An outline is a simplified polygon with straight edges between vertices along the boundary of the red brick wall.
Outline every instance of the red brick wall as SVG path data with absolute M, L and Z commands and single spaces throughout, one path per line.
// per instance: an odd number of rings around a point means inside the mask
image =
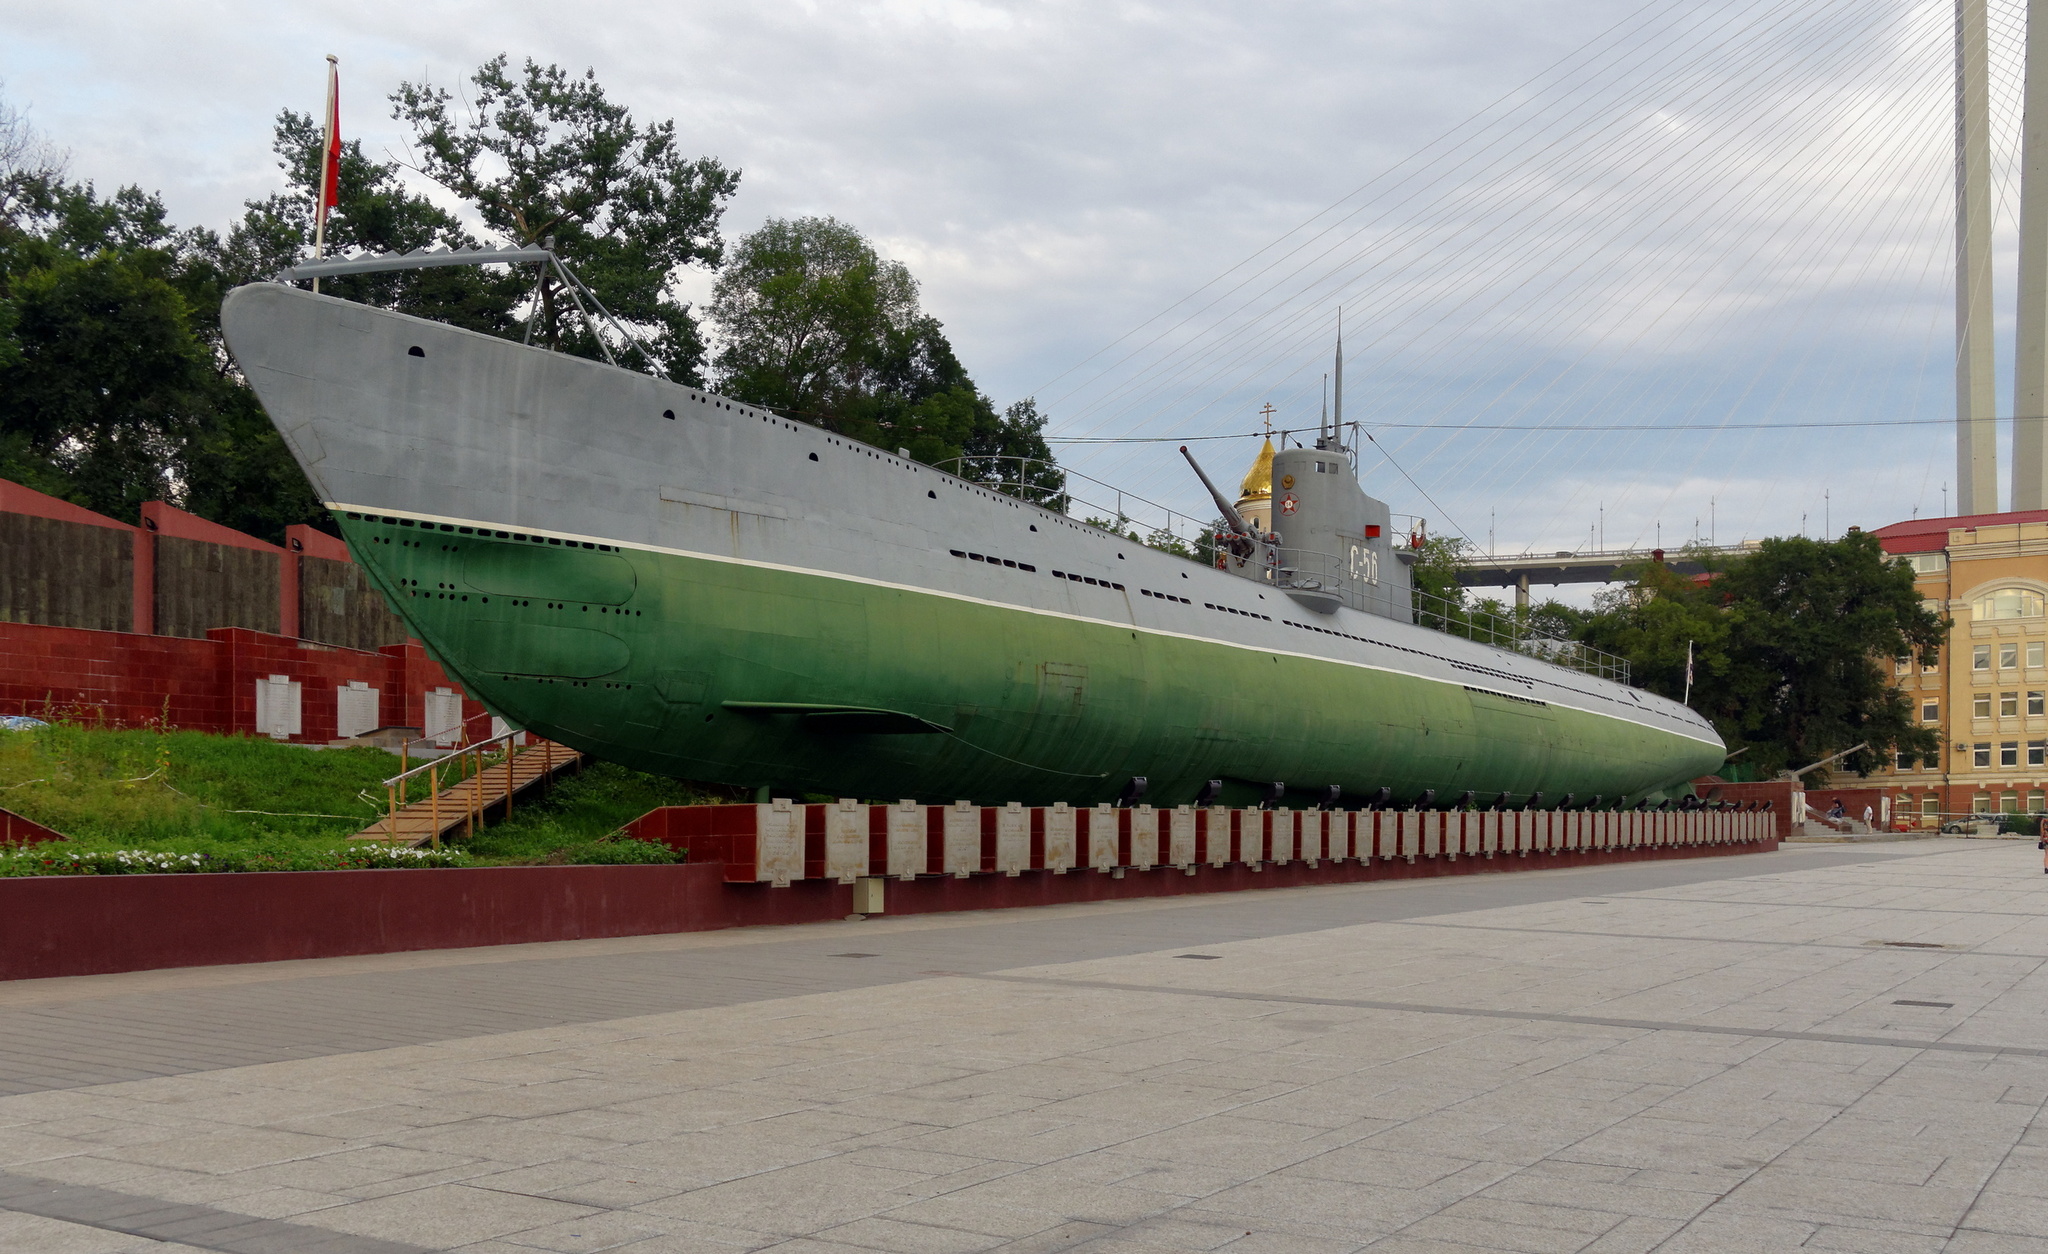
M 322 743 L 336 737 L 336 689 L 350 681 L 363 681 L 380 690 L 380 722 L 386 725 L 422 727 L 425 693 L 434 687 L 460 688 L 414 642 L 370 652 L 318 645 L 242 628 L 216 628 L 202 640 L 0 622 L 0 713 L 46 714 L 134 727 L 167 717 L 175 727 L 223 733 L 255 732 L 255 682 L 280 673 L 301 684 L 301 742 Z M 488 714 L 480 704 L 465 698 L 464 708 L 472 738 L 487 736 Z

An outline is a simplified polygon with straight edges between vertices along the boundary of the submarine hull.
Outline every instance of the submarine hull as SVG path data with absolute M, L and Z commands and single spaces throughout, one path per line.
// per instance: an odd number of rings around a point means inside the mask
M 1187 802 L 1211 778 L 1242 800 L 1278 780 L 1303 791 L 1420 795 L 1659 797 L 1719 765 L 1725 751 L 1709 725 L 1685 707 L 1552 663 L 1350 609 L 1315 614 L 1276 589 L 1198 565 L 832 433 L 679 384 L 278 285 L 250 285 L 230 295 L 223 318 L 231 350 L 369 577 L 442 665 L 484 704 L 513 723 L 625 765 L 696 780 L 863 798 L 1098 803 L 1143 774 L 1157 803 Z

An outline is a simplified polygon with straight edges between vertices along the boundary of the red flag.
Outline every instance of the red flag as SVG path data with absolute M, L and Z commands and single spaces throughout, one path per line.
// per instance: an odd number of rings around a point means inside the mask
M 336 57 L 328 55 L 329 71 L 322 164 L 323 170 L 316 222 L 316 254 L 324 250 L 324 228 L 328 214 L 338 201 L 341 143 L 338 110 L 338 62 Z

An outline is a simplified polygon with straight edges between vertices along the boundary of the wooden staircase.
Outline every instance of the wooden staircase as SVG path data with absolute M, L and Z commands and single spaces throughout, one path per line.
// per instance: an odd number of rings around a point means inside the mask
M 389 803 L 386 816 L 348 839 L 414 847 L 433 844 L 459 827 L 472 834 L 483 825 L 485 814 L 502 803 L 504 817 L 510 817 L 516 795 L 583 763 L 580 752 L 538 737 L 525 746 L 513 745 L 511 734 L 493 741 L 465 748 L 436 761 L 401 773 L 386 782 Z M 418 801 L 408 800 L 406 784 L 422 775 L 429 795 Z M 459 770 L 466 758 L 472 766 L 468 776 L 442 788 L 439 776 Z

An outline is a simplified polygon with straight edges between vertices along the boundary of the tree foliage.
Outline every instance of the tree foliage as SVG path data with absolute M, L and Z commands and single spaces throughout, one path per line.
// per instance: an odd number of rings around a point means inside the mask
M 625 107 L 610 100 L 591 69 L 578 76 L 528 59 L 516 74 L 501 53 L 468 79 L 474 94 L 460 110 L 453 93 L 426 82 L 402 84 L 392 97 L 393 115 L 415 131 L 419 170 L 473 206 L 487 227 L 524 246 L 549 241 L 616 315 L 652 330 L 659 371 L 682 382 L 700 382 L 703 346 L 693 311 L 675 295 L 678 273 L 689 264 L 717 268 L 724 252 L 717 225 L 741 178 L 712 157 L 684 157 L 672 121 L 638 125 Z M 582 325 L 573 296 L 544 275 L 532 315 L 538 342 L 593 356 L 597 345 Z
M 129 521 L 153 497 L 274 541 L 290 523 L 332 524 L 228 354 L 220 329 L 221 302 L 235 285 L 268 279 L 310 253 L 323 138 L 314 117 L 286 109 L 272 130 L 282 189 L 250 203 L 225 233 L 172 227 L 160 199 L 131 186 L 107 194 L 65 178 L 62 161 L 0 99 L 0 475 Z M 467 80 L 468 101 L 422 81 L 392 94 L 393 113 L 414 128 L 418 171 L 466 202 L 475 219 L 414 190 L 403 165 L 370 157 L 355 140 L 342 147 L 338 200 L 325 225 L 330 250 L 402 251 L 478 244 L 466 221 L 520 245 L 548 240 L 613 311 L 651 339 L 656 369 L 679 382 L 701 383 L 705 352 L 694 312 L 676 293 L 685 266 L 719 267 L 726 251 L 717 226 L 740 177 L 710 157 L 684 157 L 672 121 L 642 126 L 593 77 L 527 61 L 518 72 L 500 55 Z M 1064 477 L 1053 463 L 1037 404 L 1028 397 L 999 411 L 974 384 L 904 266 L 882 260 L 860 234 L 830 219 L 802 219 L 757 231 L 718 288 L 725 334 L 719 374 L 731 392 L 1062 509 Z M 528 336 L 561 350 L 595 357 L 601 349 L 561 287 L 506 268 L 448 267 L 323 279 L 323 293 L 500 336 Z
M 1458 577 L 1467 567 L 1474 548 L 1463 536 L 1437 535 L 1426 538 L 1418 548 L 1410 570 L 1411 587 L 1418 622 L 1441 629 L 1460 619 L 1467 607 L 1467 594 Z
M 314 244 L 314 207 L 321 171 L 322 131 L 313 116 L 284 109 L 274 123 L 272 145 L 286 190 L 246 203 L 243 216 L 211 250 L 217 282 L 194 312 L 197 327 L 236 386 L 223 390 L 210 419 L 195 433 L 192 465 L 184 471 L 181 505 L 210 519 L 276 540 L 286 526 L 302 522 L 332 529 L 323 507 L 234 366 L 219 335 L 219 307 L 227 292 L 241 283 L 261 281 L 309 255 Z M 327 218 L 326 241 L 331 254 L 357 249 L 401 252 L 429 246 L 466 247 L 478 242 L 451 213 L 406 188 L 399 164 L 371 159 L 356 140 L 342 147 L 337 202 Z M 322 293 L 492 334 L 516 335 L 515 307 L 528 289 L 520 277 L 471 266 L 325 278 Z
M 1699 583 L 1654 564 L 1638 568 L 1628 586 L 1604 594 L 1579 628 L 1585 642 L 1630 659 L 1638 684 L 1677 700 L 1684 694 L 1687 643 L 1693 654 L 1692 706 L 1713 721 L 1732 751 L 1746 749 L 1745 759 L 1764 772 L 1806 765 L 1865 741 L 1870 747 L 1846 758 L 1839 768 L 1866 775 L 1894 752 L 1932 758 L 1940 749 L 1937 733 L 1917 725 L 1908 699 L 1890 683 L 1891 660 L 1903 656 L 1932 658 L 1944 638 L 1945 622 L 1922 603 L 1909 568 L 1886 557 L 1874 536 L 1854 531 L 1836 541 L 1772 538 Z
M 220 255 L 223 268 L 235 283 L 265 279 L 309 255 L 315 240 L 314 211 L 322 170 L 323 133 L 315 117 L 287 109 L 277 115 L 272 142 L 286 190 L 246 204 L 244 216 L 231 230 Z M 337 202 L 329 215 L 324 238 L 330 255 L 356 250 L 402 252 L 433 246 L 461 249 L 480 242 L 448 211 L 406 188 L 401 165 L 366 156 L 359 141 L 344 141 L 340 163 Z M 494 335 L 518 335 L 517 307 L 532 285 L 519 275 L 478 267 L 448 267 L 326 278 L 321 292 Z
M 0 99 L 0 475 L 131 522 L 143 501 L 158 498 L 275 542 L 290 523 L 332 524 L 225 349 L 220 332 L 220 304 L 234 285 L 267 279 L 310 253 L 323 136 L 314 118 L 287 109 L 272 134 L 284 187 L 251 203 L 226 233 L 172 227 L 160 199 L 131 186 L 108 194 L 65 178 L 62 160 Z M 515 79 L 501 56 L 476 75 L 481 112 L 458 120 L 445 93 L 407 84 L 393 99 L 401 114 L 422 125 L 427 166 L 460 194 L 468 192 L 485 225 L 523 243 L 534 237 L 517 228 L 538 223 L 618 313 L 650 329 L 663 372 L 697 381 L 703 352 L 689 308 L 672 297 L 674 271 L 684 264 L 716 264 L 720 250 L 716 221 L 738 178 L 708 158 L 688 162 L 677 155 L 673 123 L 640 128 L 593 79 L 531 64 Z M 352 141 L 343 148 L 338 202 L 326 225 L 331 250 L 405 251 L 429 245 L 464 247 L 478 242 L 455 214 L 410 189 L 398 163 L 374 160 Z M 329 294 L 504 337 L 525 334 L 532 277 L 469 266 L 324 279 Z M 595 355 L 598 347 L 548 288 L 535 314 L 540 334 L 567 351 Z
M 103 197 L 92 185 L 69 182 L 59 159 L 0 101 L 0 475 L 115 517 L 133 520 L 143 500 L 172 495 L 190 458 L 191 443 L 219 398 L 222 382 L 194 319 L 212 291 L 206 234 L 172 230 L 160 199 L 129 186 Z
M 1042 433 L 1046 420 L 1030 397 L 997 412 L 956 357 L 939 321 L 920 308 L 917 283 L 903 264 L 884 259 L 856 229 L 833 218 L 773 219 L 738 242 L 715 285 L 708 310 L 723 342 L 714 362 L 717 386 L 725 393 L 829 428 L 844 435 L 957 471 L 963 476 L 1060 509 L 1064 482 Z
M 1911 570 L 1885 556 L 1873 535 L 1853 532 L 1832 543 L 1796 537 L 1765 540 L 1754 552 L 1729 561 L 1703 552 L 1687 556 L 1709 569 L 1705 581 L 1677 573 L 1664 563 L 1645 563 L 1623 572 L 1624 584 L 1598 594 L 1590 612 L 1550 601 L 1519 610 L 1490 599 L 1474 602 L 1456 580 L 1469 561 L 1470 545 L 1460 537 L 1438 536 L 1425 542 L 1413 568 L 1418 623 L 1476 639 L 1490 639 L 1504 628 L 1512 637 L 1575 640 L 1628 661 L 1631 683 L 1674 700 L 1688 699 L 1687 663 L 1691 664 L 1690 705 L 1711 720 L 1733 753 L 1765 774 L 1814 762 L 1864 742 L 1869 746 L 1843 760 L 1838 769 L 1866 775 L 1895 752 L 1932 759 L 1940 748 L 1938 734 L 1917 724 L 1907 698 L 1891 685 L 1892 659 L 1907 656 L 1932 658 L 1944 638 L 1945 622 L 1921 602 Z

